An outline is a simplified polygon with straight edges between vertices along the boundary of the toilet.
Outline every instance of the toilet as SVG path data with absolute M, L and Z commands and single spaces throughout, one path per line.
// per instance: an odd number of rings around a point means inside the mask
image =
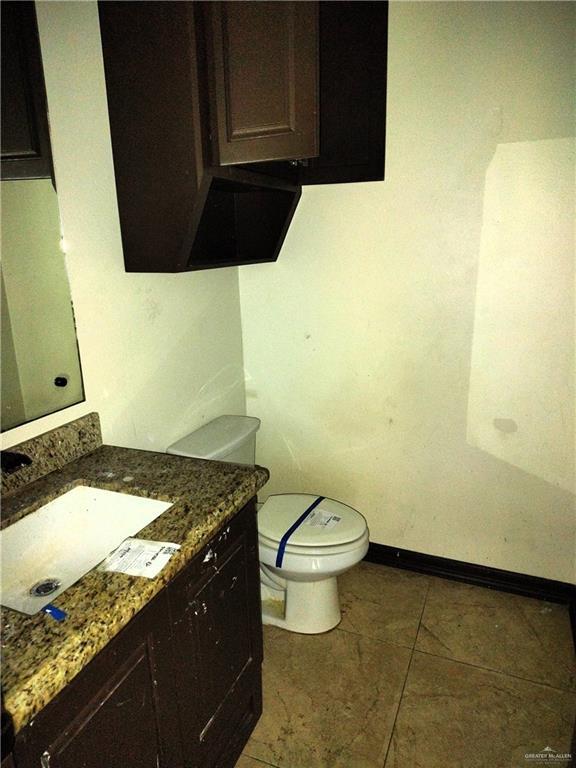
M 271 494 L 263 505 L 258 504 L 258 532 L 263 623 L 306 634 L 327 632 L 340 622 L 341 616 L 338 593 L 337 577 L 362 560 L 368 550 L 369 532 L 365 518 L 355 509 L 339 501 L 315 494 L 295 493 Z M 260 420 L 254 417 L 240 416 L 220 416 L 168 447 L 167 452 L 176 455 L 253 465 L 255 461 L 255 442 Z

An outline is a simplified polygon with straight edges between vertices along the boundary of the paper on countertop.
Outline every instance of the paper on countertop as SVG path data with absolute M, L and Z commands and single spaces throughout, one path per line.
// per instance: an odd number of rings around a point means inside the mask
M 103 561 L 99 569 L 105 571 L 120 572 L 129 575 L 151 578 L 157 576 L 173 555 L 180 549 L 180 545 L 167 542 L 161 542 L 132 538 L 128 538 Z

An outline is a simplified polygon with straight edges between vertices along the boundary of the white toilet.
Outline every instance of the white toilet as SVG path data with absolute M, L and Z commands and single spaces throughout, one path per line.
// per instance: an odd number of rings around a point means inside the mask
M 258 511 L 259 548 L 263 622 L 301 633 L 315 634 L 328 631 L 337 625 L 341 618 L 336 577 L 358 563 L 368 551 L 369 533 L 365 518 L 357 511 L 341 502 L 313 494 L 288 493 L 271 495 Z M 254 465 L 256 433 L 260 425 L 260 419 L 243 416 L 220 416 L 168 447 L 167 452 L 177 455 Z

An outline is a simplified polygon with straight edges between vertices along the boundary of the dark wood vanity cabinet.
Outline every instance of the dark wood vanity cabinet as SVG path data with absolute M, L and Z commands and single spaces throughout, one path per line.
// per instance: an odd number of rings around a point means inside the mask
M 169 592 L 173 620 L 176 661 L 175 671 L 179 681 L 176 691 L 179 711 L 184 765 L 206 768 L 224 768 L 233 767 L 261 713 L 261 692 L 262 634 L 257 535 L 252 527 L 243 526 L 241 520 L 234 519 L 219 535 L 201 558 L 174 580 Z
M 17 737 L 13 755 L 17 768 L 223 768 L 233 768 L 261 712 L 261 676 L 262 642 L 255 505 L 251 501 L 80 673 Z
M 378 180 L 384 178 L 384 154 L 386 77 L 387 2 L 330 1 L 282 2 L 180 2 L 171 0 L 132 2 L 105 0 L 98 5 L 125 267 L 127 271 L 171 272 L 265 262 L 277 258 L 304 184 Z
M 34 2 L 14 2 L 4 0 L 1 4 L 1 174 L 3 179 L 52 178 L 52 165 L 45 88 Z
M 173 668 L 167 595 L 164 591 L 139 613 L 23 731 L 17 734 L 14 755 L 17 768 L 113 768 L 129 767 L 155 768 L 180 764 L 176 722 L 177 714 L 173 694 Z

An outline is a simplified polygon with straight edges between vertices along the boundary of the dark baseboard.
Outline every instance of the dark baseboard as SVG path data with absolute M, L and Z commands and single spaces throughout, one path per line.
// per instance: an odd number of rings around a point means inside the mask
M 549 601 L 566 604 L 569 608 L 573 636 L 576 646 L 576 586 L 571 584 L 464 562 L 374 543 L 370 543 L 365 560 L 371 562 L 464 582 L 484 587 Z

